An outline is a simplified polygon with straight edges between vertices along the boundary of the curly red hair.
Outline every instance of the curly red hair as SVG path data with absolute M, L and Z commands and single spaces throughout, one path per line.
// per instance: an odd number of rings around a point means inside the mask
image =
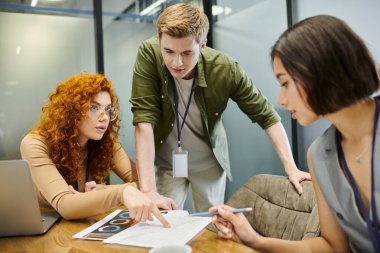
M 120 109 L 118 98 L 113 89 L 111 81 L 101 74 L 91 73 L 80 73 L 71 77 L 61 83 L 50 93 L 48 102 L 43 106 L 40 120 L 32 131 L 42 136 L 48 144 L 50 151 L 50 156 L 57 168 L 68 184 L 75 184 L 77 181 L 78 170 L 82 165 L 80 150 L 80 146 L 78 140 L 79 132 L 78 128 L 81 121 L 85 116 L 89 109 L 91 101 L 95 95 L 102 91 L 108 92 L 111 98 L 112 105 L 118 110 Z M 90 175 L 92 180 L 101 183 L 107 175 L 108 176 L 113 165 L 113 150 L 118 137 L 120 126 L 120 120 L 118 116 L 115 120 L 110 122 L 108 127 L 101 140 L 89 140 L 88 147 L 91 151 L 90 166 Z

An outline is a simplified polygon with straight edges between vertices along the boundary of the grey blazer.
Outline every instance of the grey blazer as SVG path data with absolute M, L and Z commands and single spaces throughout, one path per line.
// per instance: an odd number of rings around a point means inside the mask
M 322 135 L 314 141 L 310 148 L 311 160 L 315 176 L 319 184 L 320 188 L 338 223 L 347 234 L 352 251 L 356 253 L 370 252 L 374 252 L 372 242 L 370 241 L 366 223 L 360 214 L 358 206 L 356 205 L 354 193 L 339 164 L 336 143 L 336 127 L 330 126 Z M 376 135 L 374 168 L 375 190 L 375 195 L 377 212 L 377 216 L 380 217 L 380 128 L 378 123 Z M 372 218 L 372 212 L 370 214 Z

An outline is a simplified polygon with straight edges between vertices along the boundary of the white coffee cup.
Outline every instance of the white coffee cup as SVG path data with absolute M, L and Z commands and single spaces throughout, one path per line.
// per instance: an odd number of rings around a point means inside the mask
M 190 253 L 192 252 L 192 248 L 190 246 L 186 245 L 168 245 L 164 246 L 161 246 L 153 248 L 148 252 L 150 253 Z

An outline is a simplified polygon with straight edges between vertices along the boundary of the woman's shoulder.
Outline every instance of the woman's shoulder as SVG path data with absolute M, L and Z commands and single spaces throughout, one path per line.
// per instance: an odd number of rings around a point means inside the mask
M 115 143 L 114 141 L 113 152 L 114 154 L 120 152 L 121 150 L 125 151 L 124 150 L 121 143 L 117 141 Z
M 29 132 L 31 133 L 26 134 L 22 140 L 21 143 L 28 143 L 26 144 L 33 142 L 45 142 L 44 138 L 39 134 L 37 133 Z
M 20 144 L 20 148 L 21 150 L 25 149 L 29 149 L 34 146 L 34 147 L 37 146 L 45 148 L 47 148 L 47 144 L 46 141 L 40 134 L 36 133 L 27 133 L 29 134 L 25 135 Z
M 310 151 L 313 152 L 323 149 L 329 149 L 335 142 L 335 134 L 336 128 L 332 125 L 325 130 L 325 132 L 315 139 L 310 146 Z

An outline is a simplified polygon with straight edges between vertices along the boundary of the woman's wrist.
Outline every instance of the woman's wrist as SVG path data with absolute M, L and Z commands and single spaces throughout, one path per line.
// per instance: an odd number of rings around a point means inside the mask
M 254 230 L 254 235 L 249 238 L 251 239 L 243 243 L 244 244 L 254 249 L 256 249 L 261 248 L 261 247 L 265 241 L 266 238 L 260 235 L 256 232 Z

